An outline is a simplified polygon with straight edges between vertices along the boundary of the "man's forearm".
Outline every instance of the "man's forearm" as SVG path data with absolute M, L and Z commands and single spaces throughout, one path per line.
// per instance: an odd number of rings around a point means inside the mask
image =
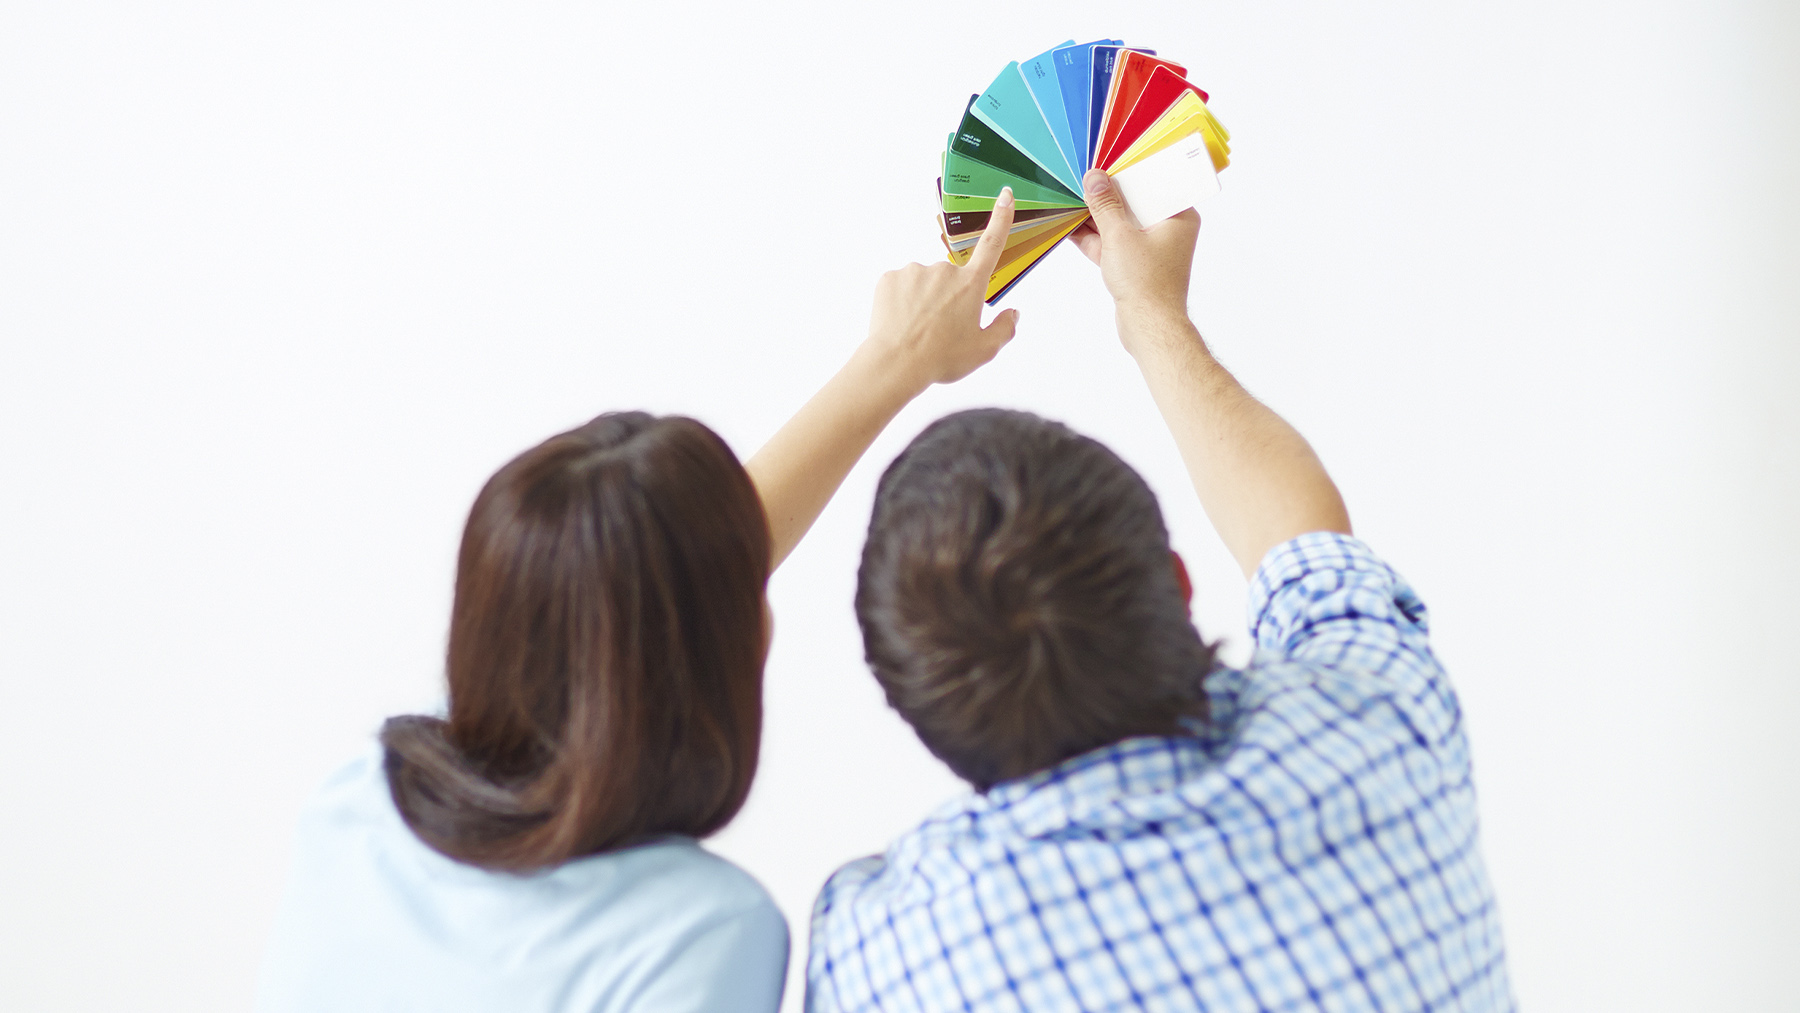
M 1251 396 L 1209 352 L 1196 328 L 1185 316 L 1165 311 L 1138 311 L 1121 306 L 1118 317 L 1121 338 L 1138 363 L 1158 407 L 1174 437 L 1206 513 L 1246 575 L 1253 574 L 1267 550 L 1302 533 L 1323 530 L 1351 533 L 1350 523 L 1341 496 L 1309 444 L 1277 414 Z

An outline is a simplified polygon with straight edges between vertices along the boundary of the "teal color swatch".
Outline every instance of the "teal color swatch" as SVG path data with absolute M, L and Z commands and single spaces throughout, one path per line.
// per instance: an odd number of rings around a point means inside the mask
M 972 110 L 976 116 L 1058 179 L 1073 192 L 1081 193 L 1079 177 L 1062 157 L 1061 150 L 1039 110 L 1017 62 L 1010 62 L 978 98 Z

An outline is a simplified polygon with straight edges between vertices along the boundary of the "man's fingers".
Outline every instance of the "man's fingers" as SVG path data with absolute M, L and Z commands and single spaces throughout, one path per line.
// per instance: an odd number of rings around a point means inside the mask
M 1200 225 L 1200 218 L 1196 209 L 1190 207 L 1150 228 L 1159 230 L 1171 223 L 1177 228 L 1187 231 L 1197 232 Z
M 1197 210 L 1189 208 L 1145 229 L 1143 234 L 1146 240 L 1156 248 L 1168 250 L 1192 250 L 1196 246 L 1200 220 Z
M 1086 257 L 1096 264 L 1100 264 L 1101 252 L 1101 238 L 1091 218 L 1079 225 L 1070 235 L 1071 240 Z
M 1104 170 L 1092 169 L 1083 178 L 1084 196 L 1096 227 L 1102 235 L 1121 228 L 1141 229 L 1141 225 L 1124 201 L 1114 181 Z
M 984 285 L 997 266 L 1011 229 L 1014 215 L 1014 197 L 1010 187 L 1004 187 L 996 201 L 989 221 L 966 266 L 968 270 L 976 274 Z

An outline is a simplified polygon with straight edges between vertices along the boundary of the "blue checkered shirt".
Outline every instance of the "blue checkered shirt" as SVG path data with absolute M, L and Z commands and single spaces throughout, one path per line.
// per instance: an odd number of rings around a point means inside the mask
M 1216 669 L 1206 680 L 1212 715 L 1191 737 L 1131 738 L 949 804 L 881 855 L 852 862 L 829 879 L 814 909 L 807 975 L 808 1011 L 1039 1011 L 1133 1009 L 1237 1011 L 1500 1011 L 1513 1009 L 1496 906 L 1478 849 L 1476 802 L 1457 699 L 1428 643 L 1425 608 L 1409 587 L 1358 539 L 1317 532 L 1280 545 L 1267 556 L 1252 582 L 1249 606 L 1257 653 L 1247 670 Z

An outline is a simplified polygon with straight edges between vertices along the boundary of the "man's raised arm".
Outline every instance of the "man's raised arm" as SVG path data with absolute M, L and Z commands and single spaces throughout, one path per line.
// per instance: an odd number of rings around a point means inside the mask
M 1339 492 L 1305 439 L 1274 412 L 1251 396 L 1211 354 L 1187 314 L 1187 292 L 1199 221 L 1193 209 L 1143 230 L 1104 172 L 1093 169 L 1084 181 L 1092 219 L 1073 235 L 1083 253 L 1100 265 L 1106 286 L 1114 298 L 1120 340 L 1139 365 L 1155 401 L 1175 439 L 1205 511 L 1245 574 L 1252 575 L 1268 550 L 1300 534 L 1315 531 L 1352 532 Z

